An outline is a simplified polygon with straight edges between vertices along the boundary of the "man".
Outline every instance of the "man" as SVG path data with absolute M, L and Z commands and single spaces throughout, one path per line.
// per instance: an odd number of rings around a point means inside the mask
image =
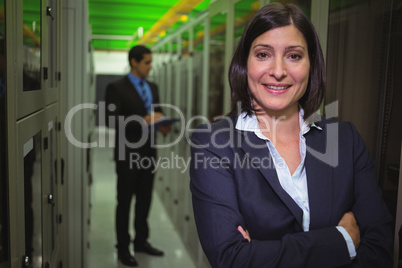
M 147 242 L 149 231 L 147 220 L 151 202 L 154 176 L 153 172 L 154 168 L 152 159 L 156 158 L 156 150 L 152 147 L 151 138 L 155 134 L 149 126 L 163 116 L 161 109 L 157 107 L 152 111 L 152 104 L 159 104 L 159 99 L 157 85 L 145 79 L 151 70 L 152 56 L 151 51 L 143 46 L 134 46 L 129 52 L 130 73 L 119 80 L 108 85 L 106 92 L 106 98 L 108 126 L 116 128 L 115 159 L 116 163 L 117 181 L 116 233 L 117 239 L 118 259 L 126 266 L 137 266 L 137 262 L 129 250 L 130 241 L 129 228 L 129 215 L 132 196 L 136 194 L 134 222 L 135 235 L 134 244 L 134 252 L 142 252 L 156 256 L 163 256 L 163 252 L 153 247 Z M 165 136 L 170 130 L 170 126 L 163 125 L 157 129 Z M 144 159 L 144 161 L 137 161 L 133 163 L 133 159 Z

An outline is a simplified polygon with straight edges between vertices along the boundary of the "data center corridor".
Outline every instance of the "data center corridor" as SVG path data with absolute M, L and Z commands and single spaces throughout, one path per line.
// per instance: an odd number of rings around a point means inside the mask
M 91 220 L 88 237 L 90 242 L 88 253 L 88 268 L 107 268 L 118 267 L 120 268 L 127 267 L 117 261 L 117 252 L 115 248 L 115 241 L 114 220 L 116 200 L 116 177 L 114 169 L 113 152 L 113 148 L 94 148 L 92 152 L 93 166 L 93 182 L 90 195 L 91 211 L 90 209 Z M 155 257 L 142 253 L 136 253 L 135 257 L 140 267 L 153 268 L 153 267 L 164 268 L 182 267 L 191 268 L 196 267 L 182 242 L 180 237 L 166 212 L 164 207 L 156 192 L 154 192 L 149 219 L 150 231 L 150 243 L 165 252 L 164 257 Z M 100 132 L 108 132 L 105 129 L 99 128 L 95 130 L 95 137 Z

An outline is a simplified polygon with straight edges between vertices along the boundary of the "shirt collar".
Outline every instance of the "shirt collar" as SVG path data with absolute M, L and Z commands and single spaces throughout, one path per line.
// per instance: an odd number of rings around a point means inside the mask
M 130 81 L 131 81 L 134 86 L 138 86 L 142 80 L 143 79 L 141 79 L 130 72 L 129 74 L 128 72 L 128 77 Z
M 235 128 L 242 131 L 248 131 L 256 133 L 258 137 L 262 136 L 262 133 L 258 123 L 257 117 L 256 116 L 254 112 L 252 115 L 248 116 L 246 112 L 242 112 L 238 117 L 237 122 Z M 299 117 L 300 131 L 301 135 L 303 135 L 309 132 L 311 128 L 312 127 L 313 127 L 319 130 L 322 130 L 322 128 L 318 126 L 313 122 L 309 125 L 303 118 L 304 114 L 304 110 L 300 107 L 299 113 Z

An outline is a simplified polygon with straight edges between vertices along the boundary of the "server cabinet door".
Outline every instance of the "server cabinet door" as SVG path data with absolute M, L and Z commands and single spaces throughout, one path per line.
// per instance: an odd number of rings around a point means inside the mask
M 7 267 L 9 263 L 9 220 L 8 209 L 9 205 L 8 198 L 8 163 L 7 154 L 8 148 L 6 116 L 5 97 L 0 96 L 0 125 L 2 126 L 0 129 L 0 267 Z
M 43 169 L 42 165 L 43 151 L 43 140 L 42 122 L 43 115 L 41 111 L 24 119 L 17 123 L 17 145 L 18 151 L 17 155 L 18 183 L 18 212 L 18 218 L 23 220 L 13 224 L 17 224 L 23 237 L 24 245 L 24 253 L 21 257 L 23 263 L 31 267 L 42 267 L 43 263 L 43 224 L 42 215 L 43 207 L 47 201 L 43 195 L 42 189 Z
M 175 130 L 174 137 L 176 140 L 174 147 L 175 159 L 182 159 L 179 161 L 174 163 L 174 169 L 172 170 L 174 173 L 173 177 L 175 181 L 170 182 L 175 186 L 173 190 L 174 196 L 174 208 L 173 221 L 180 235 L 183 236 L 184 214 L 184 207 L 185 197 L 184 195 L 185 189 L 188 185 L 187 177 L 185 171 L 185 165 L 181 163 L 187 163 L 186 152 L 188 150 L 187 141 L 184 136 L 185 124 L 177 123 L 173 126 Z M 180 67 L 179 79 L 180 91 L 177 101 L 177 107 L 181 114 L 176 114 L 176 117 L 182 116 L 186 117 L 187 108 L 187 95 L 189 94 L 188 83 L 190 69 L 187 68 L 190 58 L 190 54 L 183 54 L 179 63 Z
M 60 120 L 58 114 L 58 103 L 46 107 L 44 116 L 45 118 L 43 128 L 44 138 L 43 177 L 43 194 L 45 201 L 43 211 L 44 226 L 46 226 L 43 231 L 43 246 L 45 258 L 48 263 L 53 265 L 50 266 L 55 268 L 57 261 L 60 248 L 59 239 L 60 235 L 59 231 L 58 218 L 60 214 L 59 194 L 61 186 L 57 170 L 58 170 L 58 162 L 59 156 L 58 145 L 59 141 L 57 127 L 58 121 Z
M 225 62 L 225 51 L 226 39 L 225 30 L 227 27 L 227 12 L 221 12 L 223 13 L 218 13 L 210 18 L 211 30 L 210 32 L 209 53 L 209 77 L 208 102 L 208 112 L 207 116 L 209 120 L 212 120 L 213 118 L 224 114 L 224 92 L 226 76 L 224 72 Z
M 7 86 L 6 72 L 7 68 L 6 53 L 6 42 L 5 19 L 0 24 L 0 127 L 1 125 L 0 132 L 0 267 L 10 267 L 10 249 L 9 242 L 10 238 L 9 221 L 9 209 L 8 186 L 9 188 L 8 179 L 8 159 L 7 155 L 8 149 L 7 130 L 8 132 L 7 123 L 7 91 L 6 84 Z M 0 10 L 3 10 L 4 16 L 7 12 L 4 1 L 0 1 Z
M 194 27 L 194 46 L 192 54 L 193 61 L 192 68 L 192 82 L 193 88 L 189 89 L 192 93 L 191 92 L 192 97 L 191 102 L 188 108 L 192 110 L 189 112 L 191 120 L 187 120 L 189 129 L 193 129 L 197 126 L 202 123 L 207 123 L 203 120 L 201 120 L 201 116 L 206 116 L 207 98 L 208 91 L 203 89 L 209 89 L 208 80 L 207 82 L 209 76 L 204 76 L 209 72 L 204 73 L 205 65 L 210 61 L 204 60 L 204 53 L 206 53 L 204 47 L 204 38 L 205 28 L 204 23 L 200 23 Z

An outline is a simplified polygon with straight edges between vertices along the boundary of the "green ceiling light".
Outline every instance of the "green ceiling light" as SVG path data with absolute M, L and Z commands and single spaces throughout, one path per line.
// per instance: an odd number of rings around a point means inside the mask
M 172 7 L 167 13 L 152 26 L 138 42 L 138 44 L 145 44 L 156 43 L 158 36 L 164 31 L 172 26 L 181 19 L 182 15 L 188 13 L 194 9 L 198 5 L 205 0 L 180 0 L 177 4 Z

